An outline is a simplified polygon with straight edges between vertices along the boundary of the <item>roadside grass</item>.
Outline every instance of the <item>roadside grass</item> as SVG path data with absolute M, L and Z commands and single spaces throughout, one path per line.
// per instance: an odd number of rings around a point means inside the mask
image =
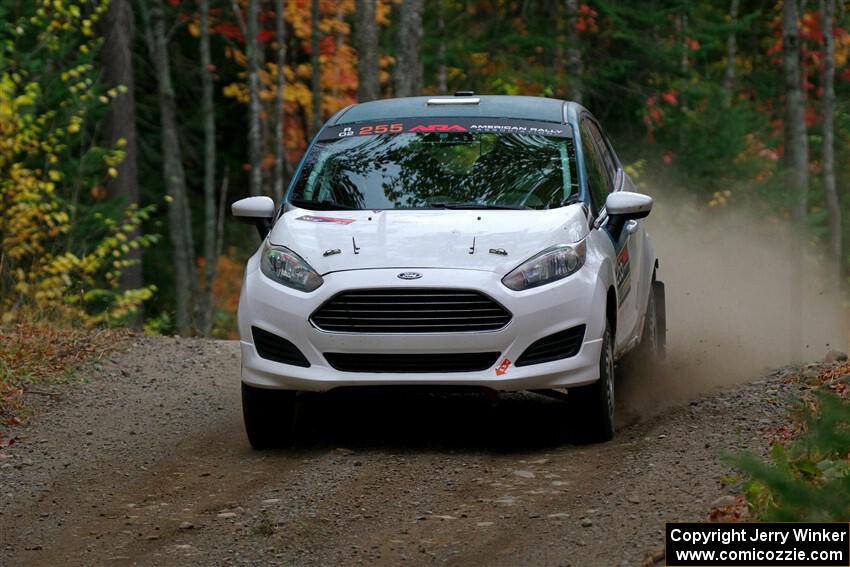
M 128 335 L 127 331 L 85 329 L 43 322 L 39 323 L 19 323 L 0 326 L 0 448 L 11 441 L 4 441 L 3 429 L 21 424 L 29 415 L 22 396 L 27 388 L 34 385 L 71 383 L 79 379 L 77 372 L 85 363 L 98 359 L 114 348 L 121 338 Z
M 790 522 L 797 521 L 828 521 L 845 522 L 850 520 L 850 362 L 835 366 L 828 366 L 796 375 L 792 380 L 806 383 L 810 388 L 798 399 L 793 401 L 787 424 L 766 432 L 772 443 L 769 456 L 766 460 L 748 452 L 724 456 L 742 475 L 734 480 L 742 495 L 722 508 L 711 510 L 712 521 L 736 521 L 745 520 Z

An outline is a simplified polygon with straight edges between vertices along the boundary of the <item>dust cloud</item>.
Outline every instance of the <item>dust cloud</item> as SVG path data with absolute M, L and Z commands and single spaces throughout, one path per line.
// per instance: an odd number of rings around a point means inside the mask
M 792 238 L 787 225 L 740 209 L 733 205 L 721 210 L 700 207 L 694 198 L 671 192 L 649 191 L 655 199 L 655 207 L 648 221 L 648 228 L 660 259 L 659 279 L 666 283 L 668 343 L 668 358 L 660 367 L 648 372 L 627 366 L 619 397 L 626 407 L 626 413 L 646 416 L 716 389 L 755 379 L 772 369 L 792 363 L 800 351 L 804 362 L 819 360 L 831 349 L 848 350 L 848 310 L 839 293 L 829 285 L 812 248 L 803 261 L 804 244 L 800 237 Z M 793 270 L 803 270 L 802 319 L 799 309 L 791 309 Z M 792 345 L 800 336 L 802 340 L 799 350 Z

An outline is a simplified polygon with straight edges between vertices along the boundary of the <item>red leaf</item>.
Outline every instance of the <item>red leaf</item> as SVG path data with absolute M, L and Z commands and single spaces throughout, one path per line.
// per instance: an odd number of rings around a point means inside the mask
M 260 30 L 257 35 L 258 41 L 261 43 L 266 43 L 270 41 L 275 37 L 275 33 L 269 30 Z
M 236 40 L 240 42 L 244 42 L 244 39 L 240 29 L 236 24 L 226 23 L 221 23 L 213 26 L 213 31 L 225 37 Z

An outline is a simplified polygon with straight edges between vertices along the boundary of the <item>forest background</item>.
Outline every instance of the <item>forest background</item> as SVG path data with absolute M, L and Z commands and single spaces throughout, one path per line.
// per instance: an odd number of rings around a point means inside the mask
M 7 0 L 0 4 L 0 311 L 3 325 L 46 319 L 76 326 L 143 326 L 149 333 L 233 337 L 242 266 L 258 245 L 252 228 L 227 221 L 230 202 L 249 195 L 269 195 L 279 202 L 311 138 L 332 113 L 358 101 L 469 90 L 486 94 L 521 94 L 577 100 L 590 108 L 607 128 L 631 174 L 693 197 L 706 221 L 732 207 L 756 211 L 766 222 L 787 224 L 803 235 L 798 243 L 828 266 L 831 279 L 844 286 L 848 272 L 847 186 L 850 181 L 850 41 L 847 1 L 651 0 L 623 1 L 399 0 Z

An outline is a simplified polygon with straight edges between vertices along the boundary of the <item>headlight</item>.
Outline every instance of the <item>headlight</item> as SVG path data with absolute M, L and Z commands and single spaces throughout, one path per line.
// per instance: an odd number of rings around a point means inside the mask
M 278 246 L 274 246 L 266 242 L 263 248 L 261 260 L 261 272 L 271 279 L 288 287 L 305 292 L 312 292 L 323 284 L 323 279 L 309 264 L 296 254 L 287 248 Z
M 586 245 L 584 239 L 580 242 L 572 245 L 560 245 L 549 248 L 531 258 L 513 270 L 502 279 L 502 283 L 511 290 L 519 291 L 539 286 L 562 279 L 578 271 L 585 262 L 586 252 Z

